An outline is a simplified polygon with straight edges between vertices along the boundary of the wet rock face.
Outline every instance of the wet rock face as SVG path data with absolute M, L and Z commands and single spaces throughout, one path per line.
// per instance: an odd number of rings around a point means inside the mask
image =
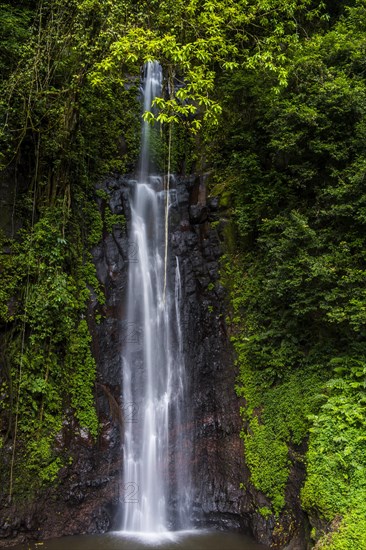
M 177 257 L 179 261 L 182 285 L 181 315 L 189 398 L 186 424 L 179 427 L 183 435 L 192 477 L 194 507 L 193 520 L 196 525 L 236 529 L 250 529 L 250 513 L 252 509 L 252 498 L 240 488 L 245 468 L 240 432 L 239 402 L 234 391 L 236 372 L 225 324 L 226 310 L 226 293 L 219 282 L 219 262 L 222 250 L 216 226 L 219 222 L 218 199 L 207 200 L 203 178 L 177 179 L 171 182 L 170 239 L 170 253 L 168 276 L 173 281 Z M 98 274 L 106 293 L 105 320 L 99 325 L 93 325 L 94 351 L 98 366 L 98 383 L 106 395 L 100 395 L 99 406 L 104 415 L 113 414 L 111 399 L 120 404 L 122 372 L 121 353 L 124 343 L 123 317 L 126 300 L 128 263 L 134 259 L 133 243 L 129 242 L 126 230 L 114 229 L 93 252 Z M 131 181 L 122 178 L 105 182 L 104 189 L 109 194 L 109 206 L 113 213 L 124 213 L 128 228 L 130 219 L 129 196 Z M 112 462 L 117 463 L 117 456 L 112 456 Z M 107 207 L 101 201 L 100 208 Z
M 239 436 L 241 425 L 238 400 L 234 391 L 236 373 L 225 324 L 226 294 L 219 281 L 219 260 L 222 252 L 218 233 L 213 222 L 218 221 L 216 202 L 207 203 L 202 181 L 178 182 L 178 203 L 180 222 L 171 232 L 172 253 L 180 258 L 182 285 L 182 319 L 184 334 L 186 367 L 190 388 L 188 392 L 192 414 L 186 435 L 193 445 L 191 470 L 193 475 L 194 501 L 194 520 L 197 525 L 227 528 L 245 528 L 249 526 L 244 511 L 251 507 L 243 491 L 239 488 L 244 468 L 242 446 Z

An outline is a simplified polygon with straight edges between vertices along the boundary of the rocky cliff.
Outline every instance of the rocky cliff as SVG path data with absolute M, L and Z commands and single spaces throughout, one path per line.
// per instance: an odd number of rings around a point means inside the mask
M 190 400 L 190 422 L 178 427 L 183 433 L 192 475 L 194 491 L 193 521 L 196 525 L 253 532 L 257 539 L 276 548 L 304 549 L 298 526 L 301 518 L 295 506 L 301 476 L 295 471 L 288 489 L 289 502 L 293 502 L 293 512 L 285 514 L 277 524 L 271 519 L 266 521 L 256 510 L 268 503 L 249 483 L 240 434 L 242 423 L 240 416 L 240 403 L 234 392 L 236 369 L 225 320 L 229 308 L 225 290 L 220 283 L 219 262 L 222 251 L 219 232 L 224 223 L 217 198 L 207 199 L 204 177 L 176 179 L 172 183 L 172 201 L 170 221 L 170 271 L 175 268 L 175 256 L 179 259 L 182 281 L 182 321 Z M 22 509 L 4 505 L 0 521 L 0 548 L 30 538 L 39 539 L 83 533 L 99 533 L 118 528 L 123 504 L 120 479 L 121 465 L 121 439 L 124 417 L 121 407 L 121 356 L 125 335 L 123 328 L 128 266 L 135 252 L 128 238 L 130 181 L 125 178 L 117 177 L 106 180 L 101 186 L 103 198 L 98 199 L 100 209 L 110 208 L 112 214 L 124 214 L 127 227 L 115 226 L 111 233 L 107 233 L 93 252 L 98 277 L 105 291 L 106 302 L 102 309 L 93 298 L 89 304 L 88 321 L 93 337 L 93 350 L 98 366 L 96 400 L 101 429 L 97 442 L 92 441 L 87 434 L 73 426 L 65 426 L 56 444 L 71 448 L 74 462 L 62 471 L 59 486 L 41 495 L 31 507 Z M 239 488 L 243 482 L 247 490 Z

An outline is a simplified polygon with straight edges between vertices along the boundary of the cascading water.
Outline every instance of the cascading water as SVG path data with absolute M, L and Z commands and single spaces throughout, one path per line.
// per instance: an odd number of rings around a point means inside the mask
M 132 184 L 127 311 L 123 355 L 123 415 L 124 419 L 123 492 L 124 508 L 122 530 L 130 532 L 148 533 L 187 528 L 189 524 L 189 478 L 187 467 L 189 457 L 185 456 L 181 428 L 185 420 L 186 396 L 186 387 L 180 315 L 181 282 L 178 258 L 168 258 L 169 268 L 165 267 L 165 210 L 169 205 L 164 188 L 164 179 L 152 173 L 150 149 L 152 127 L 145 120 L 142 125 L 142 146 L 138 181 Z M 144 111 L 151 111 L 154 98 L 162 94 L 162 71 L 158 62 L 149 62 L 145 67 L 143 86 Z M 168 273 L 166 292 L 164 292 L 164 280 Z

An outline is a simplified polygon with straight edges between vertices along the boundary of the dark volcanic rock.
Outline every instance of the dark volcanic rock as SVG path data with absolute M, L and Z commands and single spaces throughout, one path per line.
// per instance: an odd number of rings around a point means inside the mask
M 225 324 L 225 305 L 222 286 L 218 283 L 221 248 L 217 231 L 205 224 L 209 213 L 207 205 L 203 203 L 201 190 L 201 204 L 191 204 L 189 208 L 190 224 L 171 229 L 172 251 L 180 258 L 181 268 L 183 300 L 182 320 L 185 331 L 185 355 L 191 392 L 192 422 L 187 430 L 193 443 L 192 469 L 193 475 L 195 521 L 197 525 L 236 529 L 249 529 L 250 525 L 248 514 L 251 508 L 251 497 L 239 489 L 245 469 L 242 445 L 239 435 L 241 427 L 239 412 L 239 403 L 234 391 L 236 372 Z M 185 219 L 185 211 L 189 198 L 182 191 L 181 218 Z M 191 199 L 199 200 L 198 193 L 191 192 L 196 184 L 192 182 L 186 186 Z
M 208 217 L 208 210 L 206 206 L 202 206 L 197 204 L 198 205 L 191 205 L 189 209 L 190 216 L 190 220 L 192 224 L 199 224 L 204 222 L 207 221 Z
M 71 450 L 75 458 L 73 464 L 61 472 L 59 487 L 39 494 L 30 504 L 26 503 L 10 506 L 3 506 L 0 521 L 0 548 L 20 543 L 29 540 L 43 540 L 59 536 L 90 533 L 102 533 L 112 528 L 119 501 L 119 470 L 121 466 L 119 454 L 114 452 L 113 435 L 114 427 L 108 422 L 102 425 L 101 433 L 97 444 L 90 440 L 86 434 L 80 433 L 78 438 L 73 437 L 71 444 Z M 104 459 L 108 456 L 116 455 L 116 461 L 111 463 Z

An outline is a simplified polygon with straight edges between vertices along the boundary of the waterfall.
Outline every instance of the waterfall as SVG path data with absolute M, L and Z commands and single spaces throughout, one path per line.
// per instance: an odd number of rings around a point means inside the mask
M 189 527 L 189 486 L 188 463 L 189 457 L 183 441 L 182 427 L 186 419 L 187 397 L 184 361 L 182 331 L 180 320 L 181 304 L 181 280 L 179 260 L 168 255 L 168 275 L 166 296 L 164 296 L 165 219 L 166 197 L 162 177 L 153 173 L 150 149 L 153 129 L 145 120 L 142 124 L 142 141 L 138 180 L 133 183 L 131 191 L 131 221 L 129 232 L 128 294 L 123 339 L 123 390 L 122 411 L 124 422 L 122 498 L 123 504 L 123 518 L 122 529 L 128 532 L 153 533 Z M 145 67 L 143 85 L 144 112 L 152 110 L 153 99 L 162 93 L 162 71 L 158 62 L 148 62 Z

